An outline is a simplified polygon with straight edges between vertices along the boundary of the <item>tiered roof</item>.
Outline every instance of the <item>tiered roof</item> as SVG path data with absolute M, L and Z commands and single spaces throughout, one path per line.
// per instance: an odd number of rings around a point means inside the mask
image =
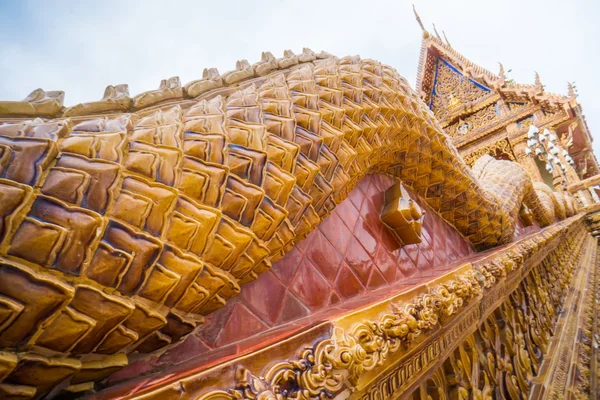
M 598 172 L 598 166 L 592 151 L 591 143 L 592 139 L 580 105 L 577 101 L 573 87 L 569 83 L 567 96 L 546 91 L 536 71 L 534 84 L 525 84 L 517 83 L 507 77 L 501 63 L 497 74 L 474 63 L 453 48 L 447 39 L 443 40 L 434 28 L 433 34 L 425 29 L 418 15 L 416 16 L 423 32 L 416 87 L 422 98 L 430 107 L 456 146 L 461 150 L 468 152 L 477 150 L 482 142 L 499 141 L 507 139 L 515 143 L 523 139 L 529 126 L 533 124 L 555 130 L 560 137 L 565 138 L 570 135 L 572 142 L 569 152 L 575 160 L 582 175 L 589 176 Z

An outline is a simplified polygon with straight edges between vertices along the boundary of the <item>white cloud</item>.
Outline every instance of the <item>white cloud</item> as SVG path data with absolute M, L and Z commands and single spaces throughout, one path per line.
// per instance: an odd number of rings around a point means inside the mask
M 179 74 L 183 83 L 199 78 L 204 67 L 216 67 L 222 72 L 232 69 L 238 59 L 246 58 L 252 63 L 258 60 L 262 51 L 269 50 L 279 57 L 287 47 L 299 53 L 304 46 L 319 51 L 323 49 L 339 56 L 358 54 L 390 64 L 414 84 L 421 41 L 420 29 L 414 19 L 410 1 L 315 1 L 311 0 L 295 1 L 106 1 L 100 2 L 93 0 L 74 3 L 38 2 L 3 2 L 0 6 L 0 99 L 20 99 L 36 88 L 66 91 L 66 105 L 99 99 L 108 84 L 129 83 L 131 95 L 155 88 L 161 79 Z M 600 131 L 600 100 L 595 96 L 600 90 L 596 70 L 600 57 L 597 40 L 600 35 L 598 24 L 600 5 L 593 1 L 516 1 L 492 2 L 476 0 L 456 1 L 416 1 L 416 7 L 428 29 L 434 21 L 439 31 L 444 30 L 453 46 L 471 60 L 493 71 L 498 70 L 497 62 L 501 61 L 517 82 L 532 83 L 536 69 L 548 91 L 566 93 L 566 81 L 576 81 L 591 132 Z M 600 140 L 594 143 L 596 150 L 600 150 Z

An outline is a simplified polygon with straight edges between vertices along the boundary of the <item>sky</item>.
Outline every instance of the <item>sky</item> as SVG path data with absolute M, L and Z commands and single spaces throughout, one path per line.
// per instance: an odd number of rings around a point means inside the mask
M 287 48 L 299 54 L 305 46 L 317 51 L 325 50 L 339 57 L 358 54 L 390 65 L 415 85 L 422 32 L 415 20 L 410 1 L 351 0 L 329 1 L 298 0 L 294 1 L 224 0 L 115 1 L 111 0 L 47 1 L 0 0 L 0 100 L 21 100 L 36 88 L 65 91 L 65 106 L 101 99 L 106 85 L 128 83 L 131 96 L 158 87 L 161 79 L 179 75 L 183 84 L 201 78 L 204 67 L 216 67 L 222 73 L 234 69 L 236 60 L 246 59 L 251 63 L 258 61 L 262 51 L 270 51 L 279 58 Z M 520 83 L 533 83 L 536 70 L 548 91 L 566 94 L 568 80 L 575 83 L 592 136 L 600 137 L 600 80 L 598 72 L 600 60 L 600 2 L 592 0 L 520 0 L 492 1 L 479 0 L 413 1 L 427 30 L 433 31 L 432 24 L 445 33 L 454 48 L 472 61 L 494 72 L 498 72 L 498 62 L 502 62 L 510 77 Z M 593 143 L 595 151 L 600 157 L 600 138 Z

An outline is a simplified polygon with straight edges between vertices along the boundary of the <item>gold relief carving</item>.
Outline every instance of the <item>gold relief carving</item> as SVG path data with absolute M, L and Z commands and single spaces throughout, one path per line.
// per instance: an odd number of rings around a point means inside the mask
M 490 92 L 482 89 L 472 82 L 469 78 L 454 70 L 443 59 L 438 59 L 436 63 L 436 82 L 434 88 L 435 92 L 432 96 L 431 108 L 438 119 L 442 120 L 450 116 L 453 111 L 455 111 L 463 105 L 476 101 L 485 96 Z
M 305 50 L 300 56 L 287 51 L 277 67 L 292 66 L 289 70 L 244 83 L 257 73 L 247 62 L 241 62 L 236 70 L 217 78 L 214 70 L 186 89 L 204 97 L 200 100 L 180 102 L 184 92 L 177 78 L 162 83 L 160 89 L 133 97 L 135 109 L 172 101 L 153 110 L 107 117 L 78 116 L 76 124 L 68 120 L 33 121 L 0 125 L 0 239 L 0 282 L 11 282 L 1 289 L 3 313 L 0 346 L 21 352 L 32 351 L 29 345 L 64 356 L 107 357 L 114 353 L 149 352 L 178 341 L 240 290 L 240 285 L 255 279 L 314 229 L 368 173 L 387 173 L 402 181 L 480 249 L 511 241 L 516 218 L 500 202 L 491 184 L 488 191 L 462 160 L 427 107 L 393 69 L 373 61 L 351 57 L 339 59 Z M 403 323 L 391 326 L 400 342 L 417 334 L 459 309 L 461 289 L 438 288 L 413 307 L 390 317 Z M 523 187 L 516 185 L 500 193 L 511 199 L 521 199 Z M 544 215 L 541 201 L 531 207 L 536 218 Z M 213 95 L 207 91 L 222 85 L 239 84 Z M 329 353 L 325 350 L 306 357 L 313 359 Z M 106 100 L 122 98 L 112 92 Z
M 445 130 L 451 137 L 457 135 L 465 135 L 470 132 L 478 130 L 489 125 L 498 119 L 498 115 L 496 109 L 498 103 L 493 103 L 474 113 L 466 117 L 462 118 L 457 122 L 445 128 Z
M 411 199 L 408 193 L 401 183 L 397 182 L 385 192 L 385 205 L 381 215 L 382 221 L 390 228 L 403 244 L 415 244 L 421 242 L 421 228 L 424 216 L 424 213 L 415 201 Z
M 336 327 L 332 336 L 300 351 L 295 359 L 271 364 L 257 377 L 241 366 L 236 373 L 236 384 L 229 390 L 210 391 L 200 395 L 200 399 L 228 399 L 259 398 L 262 394 L 268 398 L 318 398 L 334 396 L 345 389 L 358 390 L 352 397 L 365 399 L 394 398 L 416 384 L 420 393 L 450 395 L 454 394 L 462 398 L 494 398 L 493 392 L 509 398 L 518 398 L 529 391 L 533 376 L 539 372 L 542 356 L 547 352 L 556 321 L 574 269 L 578 264 L 586 238 L 580 216 L 559 227 L 555 225 L 521 241 L 509 249 L 473 267 L 465 268 L 408 302 L 391 304 L 392 311 L 380 314 L 378 319 Z M 435 328 L 452 320 L 456 314 L 456 323 L 419 351 L 406 357 L 400 352 L 408 350 Z M 378 369 L 393 357 L 397 358 L 393 372 L 364 386 L 359 382 L 365 374 Z M 434 385 L 420 378 L 443 360 Z M 541 262 L 525 266 L 529 259 L 537 257 L 540 252 L 547 255 Z M 460 313 L 472 300 L 479 301 L 479 307 L 471 307 L 469 313 Z M 504 292 L 493 291 L 497 287 L 505 287 Z M 468 327 L 479 326 L 474 333 Z M 552 251 L 543 251 L 547 245 Z
M 501 154 L 505 156 L 512 161 L 516 161 L 513 151 L 508 139 L 502 139 L 488 145 L 469 152 L 463 155 L 463 158 L 468 165 L 472 166 L 482 156 L 487 154 L 492 156 L 496 156 L 497 154 Z

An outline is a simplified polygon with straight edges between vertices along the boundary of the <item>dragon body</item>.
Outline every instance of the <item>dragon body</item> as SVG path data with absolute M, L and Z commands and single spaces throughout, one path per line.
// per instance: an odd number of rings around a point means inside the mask
M 257 278 L 321 222 L 367 173 L 386 173 L 400 179 L 478 248 L 492 247 L 512 240 L 522 202 L 527 204 L 540 225 L 550 224 L 555 218 L 553 201 L 561 201 L 573 213 L 568 201 L 543 191 L 543 200 L 518 164 L 482 158 L 472 170 L 465 164 L 425 104 L 396 71 L 378 62 L 351 57 L 339 59 L 306 51 L 298 56 L 289 53 L 279 61 L 267 54 L 256 66 L 241 62 L 236 70 L 221 76 L 213 70 L 205 71 L 205 77 L 182 88 L 177 79 L 162 83 L 160 89 L 131 99 L 123 86 L 109 87 L 102 101 L 80 104 L 65 111 L 53 96 L 47 104 L 39 92 L 25 104 L 0 104 L 6 118 L 0 131 L 0 304 L 9 316 L 0 321 L 0 345 L 15 368 L 7 374 L 9 381 L 34 387 L 38 398 L 69 377 L 72 383 L 99 380 L 115 369 L 97 367 L 96 360 L 107 356 L 118 368 L 130 352 L 148 353 L 177 342 L 240 290 L 240 285 Z M 61 368 L 52 382 L 35 383 L 15 374 L 24 362 Z M 55 119 L 25 120 L 6 116 L 15 112 L 32 117 L 38 108 Z

